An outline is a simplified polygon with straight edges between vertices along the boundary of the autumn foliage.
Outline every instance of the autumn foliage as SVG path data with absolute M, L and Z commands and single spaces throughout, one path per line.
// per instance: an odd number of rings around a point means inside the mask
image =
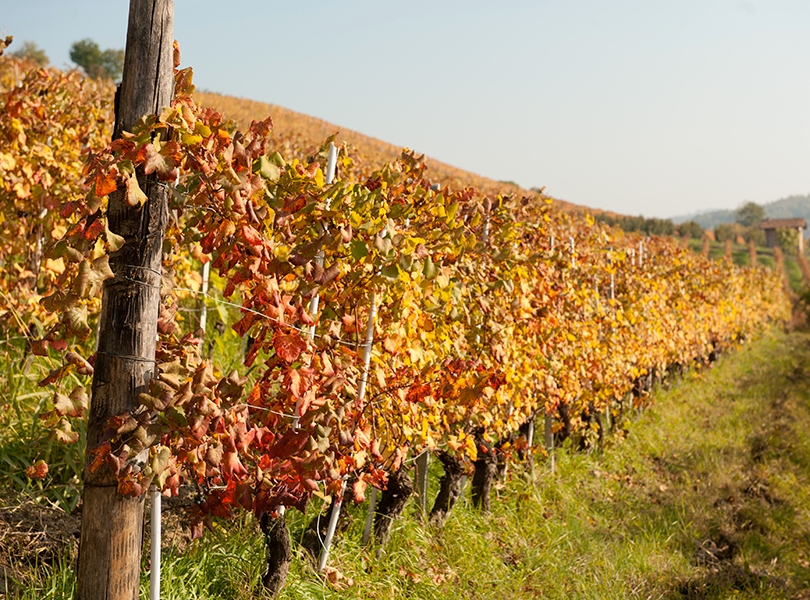
M 54 365 L 41 384 L 54 390 L 51 418 L 57 436 L 72 441 L 71 419 L 81 418 L 89 401 L 83 387 L 66 383 L 93 375 L 93 329 L 104 283 L 127 275 L 110 270 L 108 259 L 124 242 L 106 227 L 106 195 L 121 188 L 132 206 L 144 202 L 143 175 L 153 173 L 170 189 L 171 222 L 165 240 L 157 373 L 137 410 L 109 420 L 103 442 L 90 450 L 90 467 L 115 472 L 121 494 L 142 494 L 152 483 L 172 495 L 184 484 L 198 488 L 201 500 L 193 510 L 198 533 L 213 516 L 228 517 L 238 508 L 264 514 L 284 505 L 304 509 L 311 496 L 337 493 L 348 478 L 359 500 L 368 485 L 381 487 L 408 455 L 426 448 L 450 450 L 469 462 L 476 457 L 475 431 L 492 441 L 505 438 L 539 413 L 554 414 L 564 404 L 581 430 L 589 429 L 588 414 L 626 402 L 640 376 L 700 360 L 788 316 L 788 303 L 778 275 L 763 267 L 739 267 L 726 260 L 713 262 L 665 238 L 640 239 L 556 208 L 538 195 L 482 195 L 473 188 L 456 189 L 431 181 L 423 159 L 406 150 L 397 159 L 371 169 L 358 167 L 351 149 L 332 136 L 305 158 L 286 159 L 273 145 L 271 118 L 252 122 L 241 132 L 219 112 L 196 103 L 191 69 L 177 70 L 175 102 L 109 143 L 111 90 L 75 74 L 34 68 L 12 84 L 7 75 L 20 67 L 12 58 L 0 57 L 0 187 L 2 252 L 0 331 L 30 337 L 31 351 Z M 237 307 L 232 329 L 245 340 L 244 361 L 235 369 L 211 362 L 199 351 L 204 334 L 186 310 L 196 306 L 200 265 L 209 262 L 224 299 Z M 338 146 L 338 178 L 328 185 L 324 174 L 330 142 Z M 373 339 L 369 371 L 363 367 L 363 346 L 371 314 Z M 363 380 L 368 390 L 363 400 L 357 392 Z M 39 476 L 47 466 L 37 465 L 29 474 Z

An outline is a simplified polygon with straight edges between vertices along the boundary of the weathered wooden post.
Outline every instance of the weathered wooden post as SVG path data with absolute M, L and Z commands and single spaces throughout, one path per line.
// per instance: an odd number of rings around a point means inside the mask
M 167 192 L 154 176 L 138 176 L 140 186 L 149 198 L 141 207 L 128 207 L 121 189 L 109 195 L 108 216 L 110 230 L 125 238 L 124 246 L 110 256 L 110 265 L 116 277 L 104 283 L 87 439 L 87 447 L 92 448 L 100 442 L 106 421 L 114 415 L 134 410 L 138 404 L 138 394 L 145 391 L 155 371 L 155 350 L 160 297 L 162 246 L 168 217 Z M 78 600 L 134 600 L 139 594 L 144 496 L 136 498 L 119 495 L 115 478 L 106 465 L 94 473 L 84 470 L 83 513 L 78 565 Z M 173 92 L 173 0 L 131 0 L 123 76 L 118 96 L 114 137 L 133 129 L 143 115 L 158 113 L 171 103 Z

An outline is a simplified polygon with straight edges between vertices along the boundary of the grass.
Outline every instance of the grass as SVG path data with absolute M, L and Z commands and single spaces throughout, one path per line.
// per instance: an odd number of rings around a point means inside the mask
M 641 415 L 617 424 L 622 434 L 611 437 L 604 448 L 586 453 L 559 448 L 556 473 L 537 455 L 533 472 L 521 463 L 511 464 L 509 477 L 494 492 L 492 514 L 482 515 L 463 499 L 441 531 L 423 527 L 416 517 L 416 503 L 411 503 L 380 559 L 360 545 L 366 506 L 352 507 L 352 521 L 331 550 L 329 580 L 315 574 L 304 558 L 295 559 L 280 598 L 421 598 L 597 598 L 810 598 L 810 366 L 810 335 L 774 333 L 723 357 L 711 368 L 691 372 L 669 390 L 657 389 L 652 407 Z M 163 598 L 255 598 L 263 568 L 264 544 L 252 517 L 219 524 L 214 533 L 186 547 L 165 547 L 163 563 Z M 33 581 L 10 598 L 72 598 L 74 582 L 71 563 L 65 554 L 39 569 Z M 290 511 L 290 528 L 295 547 L 308 518 Z M 145 552 L 142 596 L 148 593 L 148 556 Z M 434 462 L 430 494 L 435 494 L 440 467 Z

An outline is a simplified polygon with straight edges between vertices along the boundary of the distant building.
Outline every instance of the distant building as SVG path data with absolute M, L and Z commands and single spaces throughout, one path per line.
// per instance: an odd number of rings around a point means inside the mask
M 766 243 L 767 247 L 771 248 L 779 246 L 777 235 L 777 230 L 784 229 L 796 229 L 798 232 L 798 253 L 803 254 L 803 230 L 807 228 L 806 222 L 806 218 L 793 218 L 791 219 L 779 219 L 765 220 L 760 223 L 760 229 L 764 231 L 766 238 Z

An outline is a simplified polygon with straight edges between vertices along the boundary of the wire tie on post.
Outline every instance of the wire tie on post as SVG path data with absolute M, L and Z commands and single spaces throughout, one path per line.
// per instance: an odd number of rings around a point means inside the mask
M 131 355 L 124 355 L 106 352 L 97 349 L 96 354 L 102 354 L 110 357 L 143 362 L 148 362 L 156 364 L 157 360 Z

